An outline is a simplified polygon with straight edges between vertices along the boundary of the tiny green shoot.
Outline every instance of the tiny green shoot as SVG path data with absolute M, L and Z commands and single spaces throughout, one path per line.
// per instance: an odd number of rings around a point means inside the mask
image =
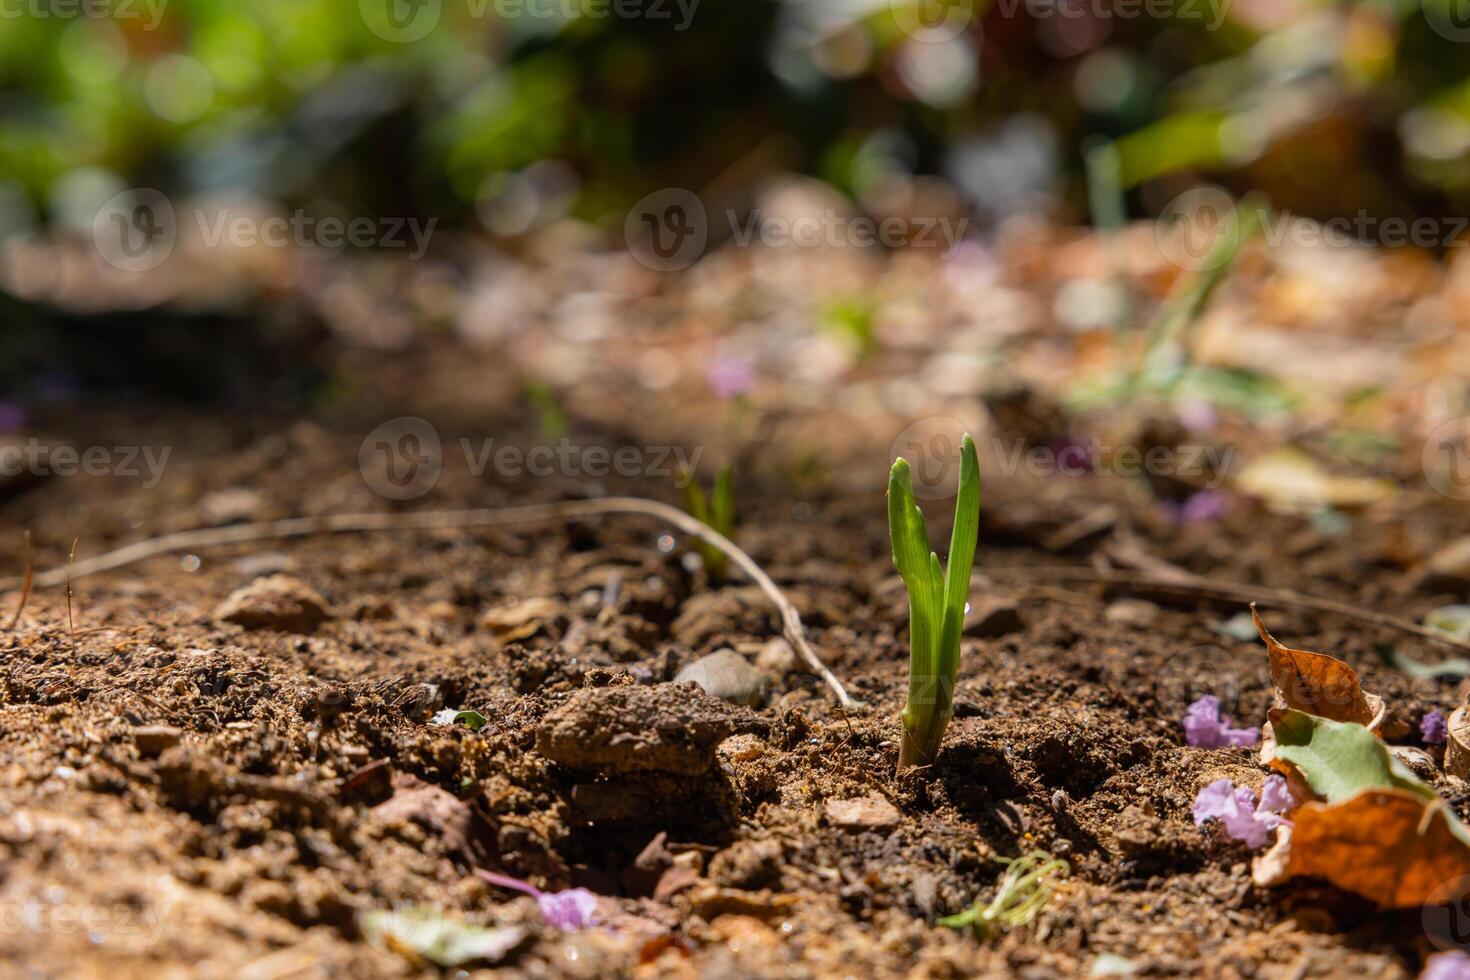
M 544 382 L 530 382 L 523 389 L 524 397 L 536 413 L 538 427 L 541 437 L 547 441 L 556 441 L 565 436 L 569 430 L 569 419 L 552 387 Z
M 1006 859 L 1007 869 L 998 886 L 995 897 L 986 905 L 978 897 L 969 910 L 937 920 L 938 924 L 957 929 L 970 928 L 979 939 L 989 939 L 1003 931 L 1028 924 L 1046 907 L 1053 895 L 1049 880 L 1054 875 L 1065 875 L 1070 870 L 1067 862 L 1039 849 L 1016 859 Z
M 727 464 L 718 471 L 711 493 L 708 499 L 693 473 L 685 472 L 682 476 L 683 488 L 687 513 L 729 539 L 734 530 L 734 509 L 732 468 Z M 710 581 L 717 584 L 727 581 L 729 576 L 729 558 L 723 551 L 704 541 L 696 541 L 695 546 L 702 559 Z
M 445 708 L 435 714 L 431 720 L 432 724 L 438 726 L 451 726 L 461 724 L 473 731 L 477 731 L 486 724 L 486 718 L 478 712 L 472 709 L 459 710 L 452 708 Z
M 967 433 L 962 440 L 958 494 L 947 569 L 942 570 L 938 555 L 930 550 L 925 520 L 915 501 L 908 461 L 900 456 L 892 465 L 888 491 L 888 517 L 894 563 L 908 591 L 910 618 L 910 661 L 908 702 L 902 715 L 903 732 L 899 768 L 930 765 L 936 760 L 944 731 L 952 714 L 953 690 L 958 667 L 961 634 L 978 534 L 979 514 L 979 483 L 977 455 L 973 440 Z

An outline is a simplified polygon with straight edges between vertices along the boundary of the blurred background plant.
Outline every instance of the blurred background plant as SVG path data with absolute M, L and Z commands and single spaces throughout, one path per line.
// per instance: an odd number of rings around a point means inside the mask
M 66 4 L 40 0 L 0 23 L 0 235 L 22 234 L 40 224 L 87 228 L 101 203 L 126 186 L 152 186 L 171 194 L 240 189 L 296 205 L 329 203 L 354 213 L 422 214 L 510 236 L 568 214 L 598 223 L 614 220 L 649 188 L 674 185 L 704 190 L 783 171 L 812 173 L 872 208 L 916 174 L 942 175 L 984 222 L 1041 206 L 1075 219 L 1087 215 L 1081 160 L 1089 136 L 1117 140 L 1120 179 L 1134 213 L 1153 214 L 1185 184 L 1205 174 L 1236 190 L 1263 189 L 1276 205 L 1321 218 L 1352 210 L 1416 214 L 1463 210 L 1470 187 L 1470 28 L 1459 27 L 1453 0 L 1389 0 L 1332 4 L 1303 0 L 1049 0 L 957 0 L 936 19 L 929 0 L 706 0 L 642 5 L 652 16 L 620 19 L 598 0 L 444 0 L 424 37 L 405 44 L 385 37 L 372 0 L 114 0 L 114 16 L 56 16 Z

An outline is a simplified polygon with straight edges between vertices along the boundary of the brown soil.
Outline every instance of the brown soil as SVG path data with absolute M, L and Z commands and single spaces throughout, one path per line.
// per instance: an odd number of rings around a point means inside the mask
M 793 416 L 740 444 L 738 539 L 798 603 L 816 648 L 866 707 L 843 714 L 816 677 L 776 672 L 763 708 L 731 707 L 671 681 L 683 665 L 723 647 L 756 656 L 780 632 L 776 615 L 745 582 L 714 586 L 648 520 L 612 517 L 553 526 L 319 537 L 162 558 L 78 582 L 70 615 L 63 589 L 39 589 L 4 647 L 0 678 L 0 956 L 11 975 L 141 977 L 435 976 L 441 971 L 364 942 L 359 913 L 422 903 L 477 923 L 523 925 L 529 935 L 497 968 L 522 976 L 1082 976 L 1112 953 L 1144 975 L 1412 977 L 1426 953 L 1417 914 L 1385 915 L 1322 884 L 1253 887 L 1247 851 L 1189 817 L 1196 790 L 1223 775 L 1257 788 L 1264 775 L 1249 749 L 1201 750 L 1184 745 L 1178 719 L 1195 696 L 1216 692 L 1237 721 L 1258 725 L 1271 696 L 1262 649 L 1212 630 L 1240 604 L 1108 590 L 1041 574 L 1131 553 L 1230 581 L 1289 587 L 1415 618 L 1447 597 L 1412 585 L 1406 568 L 1437 543 L 1470 531 L 1470 514 L 1424 492 L 1406 512 L 1360 516 L 1345 536 L 1241 500 L 1222 522 L 1176 529 L 1130 481 L 1109 475 L 986 481 L 975 601 L 1009 600 L 1017 611 L 965 639 L 955 718 L 933 770 L 894 776 L 906 663 L 905 601 L 888 557 L 881 484 L 896 420 L 882 437 L 829 421 L 820 473 L 798 463 L 811 423 Z M 493 506 L 618 492 L 675 500 L 667 478 L 479 478 L 450 465 L 430 497 L 389 506 L 365 486 L 357 461 L 363 434 L 385 418 L 422 412 L 437 424 L 446 446 L 485 432 L 525 446 L 540 440 L 503 359 L 443 343 L 381 364 L 348 356 L 334 368 L 374 395 L 283 420 L 204 412 L 53 413 L 37 428 L 80 444 L 173 446 L 169 475 L 155 490 L 110 478 L 50 479 L 11 497 L 0 511 L 0 541 L 34 530 L 43 568 L 62 564 L 74 536 L 83 556 L 153 533 L 210 524 L 212 493 L 248 487 L 251 519 L 345 511 Z M 1444 655 L 1423 641 L 1339 617 L 1276 609 L 1266 619 L 1285 642 L 1343 656 L 1406 722 L 1459 700 L 1454 681 L 1405 680 L 1374 652 L 1384 642 L 1425 661 Z M 932 923 L 992 894 L 1002 858 L 1040 848 L 1068 859 L 1072 872 L 1037 923 L 987 942 Z M 611 446 L 659 444 L 672 432 L 715 430 L 715 407 L 651 395 L 617 397 L 613 382 L 568 397 L 576 442 Z M 477 879 L 476 867 L 598 893 L 600 927 L 575 933 L 544 928 L 531 901 Z M 231 592 L 273 573 L 311 589 L 271 615 L 218 618 Z M 474 708 L 489 720 L 479 732 L 427 724 L 441 708 Z M 1093 533 L 1063 533 L 1104 505 L 1112 510 Z M 941 500 L 929 514 L 936 541 L 948 532 Z

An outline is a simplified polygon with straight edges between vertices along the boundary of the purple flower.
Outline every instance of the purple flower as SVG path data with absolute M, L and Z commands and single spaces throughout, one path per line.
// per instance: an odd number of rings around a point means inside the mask
M 1286 822 L 1281 816 L 1262 807 L 1256 807 L 1254 795 L 1247 788 L 1236 788 L 1230 779 L 1219 779 L 1199 791 L 1192 811 L 1197 827 L 1212 819 L 1220 821 L 1229 837 L 1243 842 L 1252 849 L 1265 845 L 1270 831 Z M 1284 785 L 1280 789 L 1268 787 L 1274 805 L 1279 805 L 1281 795 L 1285 792 Z
M 1204 490 L 1193 494 L 1184 502 L 1161 501 L 1161 506 L 1169 520 L 1177 525 L 1184 526 L 1206 523 L 1222 517 L 1229 508 L 1230 498 L 1226 493 L 1214 490 Z
M 585 888 L 575 888 L 553 893 L 542 893 L 537 896 L 537 903 L 542 915 L 550 925 L 563 930 L 579 930 L 592 924 L 597 902 L 595 895 Z
M 1459 950 L 1438 953 L 1430 957 L 1421 975 L 1419 980 L 1470 980 L 1470 956 Z
M 1296 804 L 1285 778 L 1277 773 L 1268 776 L 1262 788 L 1260 801 L 1257 810 L 1261 812 L 1281 814 L 1291 810 Z
M 1220 714 L 1218 697 L 1207 695 L 1198 699 L 1189 706 L 1182 722 L 1187 743 L 1192 746 L 1206 748 L 1217 748 L 1225 746 L 1239 746 L 1250 747 L 1256 743 L 1259 733 L 1259 728 L 1234 728 L 1231 718 Z
M 525 893 L 534 897 L 542 916 L 550 926 L 567 930 L 578 930 L 592 925 L 597 905 L 596 895 L 584 888 L 576 888 L 555 892 L 544 892 L 524 881 L 508 876 L 481 870 L 477 874 L 491 884 Z
M 1445 717 L 1438 709 L 1431 709 L 1422 718 L 1420 724 L 1420 730 L 1423 741 L 1427 744 L 1435 745 L 1445 743 L 1447 739 L 1447 725 Z
M 731 355 L 725 355 L 716 358 L 709 366 L 705 376 L 719 398 L 728 400 L 745 394 L 754 386 L 755 376 L 751 365 L 742 357 Z

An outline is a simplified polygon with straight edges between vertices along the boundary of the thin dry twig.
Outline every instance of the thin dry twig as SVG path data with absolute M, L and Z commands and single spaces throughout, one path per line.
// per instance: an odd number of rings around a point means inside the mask
M 529 505 L 519 507 L 445 511 L 324 515 L 176 532 L 137 542 L 34 577 L 41 586 L 67 583 L 69 608 L 71 579 L 113 570 L 156 556 L 235 544 L 335 533 L 461 528 L 563 520 L 607 514 L 634 514 L 658 519 L 719 549 L 764 592 L 780 614 L 786 638 L 812 670 L 826 683 L 843 708 L 860 706 L 809 645 L 796 607 L 750 556 L 712 528 L 668 504 L 642 498 L 623 497 Z M 11 590 L 20 583 L 5 579 L 0 589 Z
M 1470 642 L 1420 625 L 1403 618 L 1337 601 L 1308 595 L 1289 590 L 1241 584 L 1206 578 L 1189 573 L 1186 579 L 1173 574 L 1165 576 L 1151 574 L 1079 567 L 1028 567 L 1019 569 L 991 568 L 983 569 L 986 575 L 1001 575 L 1014 571 L 1019 578 L 1101 582 L 1160 593 L 1201 597 L 1332 614 L 1412 634 L 1431 642 L 1462 650 L 1470 650 Z
M 76 653 L 76 635 L 73 614 L 73 606 L 72 571 L 79 543 L 79 538 L 74 538 L 66 570 L 65 590 L 68 627 L 72 654 Z
M 35 574 L 35 553 L 33 535 L 28 528 L 25 533 L 27 561 L 25 574 L 21 594 L 15 611 L 7 629 L 13 632 L 18 626 L 23 612 L 27 604 L 33 586 Z

